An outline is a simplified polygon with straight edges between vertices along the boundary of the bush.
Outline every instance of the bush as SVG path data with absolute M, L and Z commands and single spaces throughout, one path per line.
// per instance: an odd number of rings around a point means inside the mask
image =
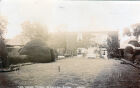
M 9 63 L 10 64 L 14 64 L 25 63 L 30 62 L 29 58 L 26 56 L 21 55 L 19 56 L 15 56 L 9 57 L 11 56 L 8 57 Z
M 34 54 L 30 55 L 28 55 L 29 59 L 31 62 L 35 62 L 44 63 L 53 61 L 51 55 L 50 49 L 48 48 L 47 47 L 45 51 L 44 49 L 44 53 L 42 52 L 35 53 L 35 52 L 34 50 Z
M 19 51 L 20 48 L 10 47 L 7 48 L 8 52 L 8 58 L 9 62 L 8 60 L 9 64 L 15 64 L 28 62 L 30 61 L 28 60 L 26 55 L 20 55 L 18 51 Z
M 29 61 L 34 62 L 44 63 L 49 62 L 55 61 L 55 59 L 57 55 L 54 50 L 46 46 L 45 42 L 44 42 L 40 40 L 33 40 L 29 42 L 20 50 L 20 54 L 23 55 L 27 55 L 29 57 Z

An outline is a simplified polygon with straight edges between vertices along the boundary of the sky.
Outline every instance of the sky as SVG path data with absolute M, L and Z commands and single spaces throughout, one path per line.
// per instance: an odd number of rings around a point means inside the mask
M 130 27 L 132 24 L 139 23 L 140 21 L 140 10 L 139 12 L 140 6 L 140 2 L 138 1 L 74 1 L 54 0 L 2 0 L 0 3 L 0 14 L 6 16 L 8 20 L 8 25 L 7 29 L 8 29 L 6 38 L 11 38 L 15 36 L 21 32 L 22 31 L 21 24 L 25 21 L 39 22 L 43 24 L 47 25 L 49 31 L 52 32 L 59 30 L 59 29 L 72 32 L 79 32 L 84 31 L 82 32 L 89 31 L 100 31 L 117 30 L 121 30 L 126 27 Z

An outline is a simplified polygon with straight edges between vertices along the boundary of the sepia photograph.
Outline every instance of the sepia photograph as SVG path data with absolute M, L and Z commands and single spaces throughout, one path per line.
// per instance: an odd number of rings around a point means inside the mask
M 136 1 L 123 0 L 125 1 L 117 0 L 0 0 L 0 88 L 140 88 L 140 1 L 134 0 Z

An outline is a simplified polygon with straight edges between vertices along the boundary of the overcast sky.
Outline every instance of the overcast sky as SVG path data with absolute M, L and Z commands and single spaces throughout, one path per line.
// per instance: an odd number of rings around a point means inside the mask
M 121 30 L 125 27 L 130 27 L 131 24 L 139 23 L 140 21 L 140 2 L 136 1 L 73 1 L 53 0 L 2 0 L 0 7 L 1 5 L 1 14 L 7 17 L 9 23 L 8 26 L 8 37 L 11 37 L 21 32 L 21 29 L 20 24 L 25 21 L 37 21 L 47 25 L 49 31 L 54 31 L 58 29 L 67 29 L 67 31 L 96 31 L 117 30 Z

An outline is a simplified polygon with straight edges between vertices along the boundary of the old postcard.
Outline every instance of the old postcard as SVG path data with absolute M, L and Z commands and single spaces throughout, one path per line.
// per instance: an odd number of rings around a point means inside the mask
M 0 88 L 140 88 L 140 22 L 140 1 L 136 1 L 104 0 L 0 0 Z

